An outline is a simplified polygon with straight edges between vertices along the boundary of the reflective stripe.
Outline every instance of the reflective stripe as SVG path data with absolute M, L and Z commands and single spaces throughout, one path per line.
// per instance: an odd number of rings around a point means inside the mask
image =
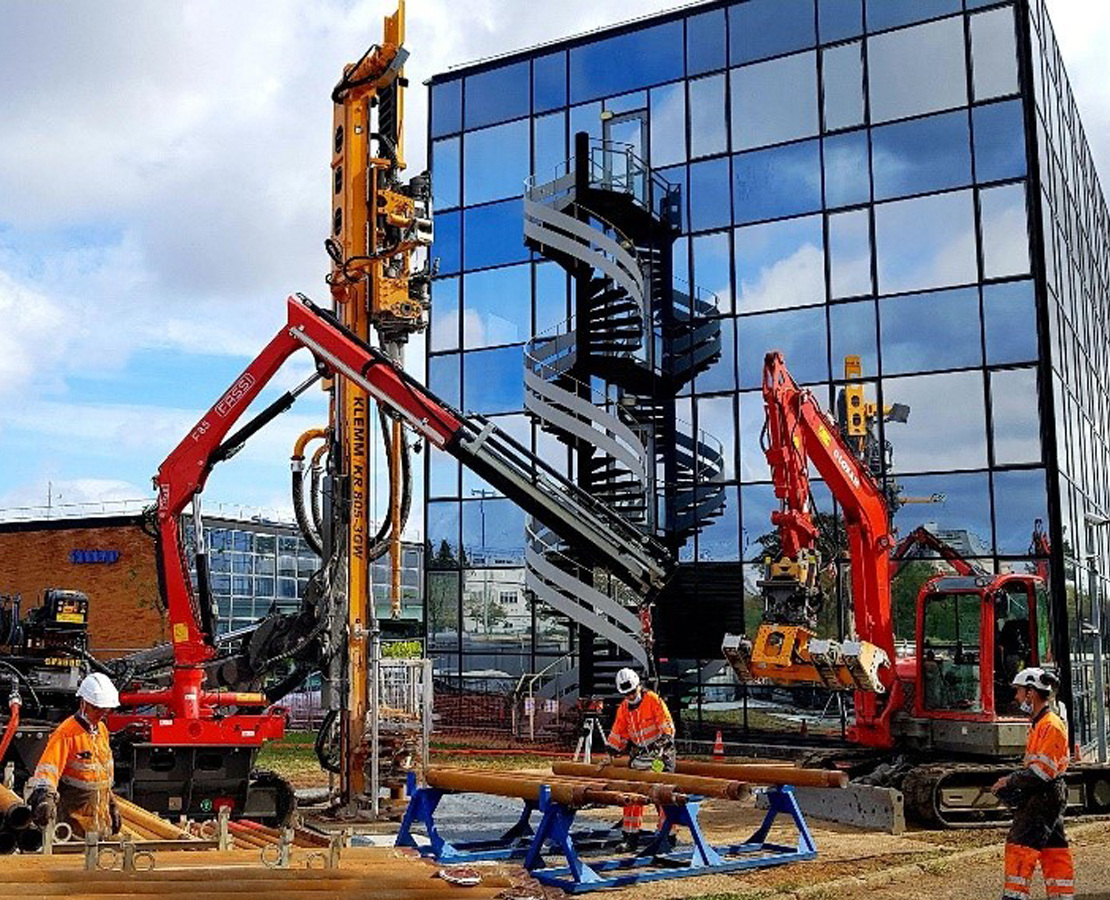
M 89 792 L 93 792 L 110 787 L 111 782 L 106 779 L 94 780 L 78 779 L 63 775 L 60 781 L 68 786 Z
M 1028 767 L 1031 771 L 1043 780 L 1047 781 L 1051 781 L 1054 779 L 1054 775 L 1045 770 L 1044 764 L 1039 762 L 1033 762 Z
M 1029 896 L 1029 892 L 1027 890 L 1023 891 L 1006 889 L 1002 895 L 1002 900 L 1028 900 Z
M 1074 887 L 1074 879 L 1064 879 L 1044 878 L 1046 886 L 1051 886 L 1055 885 L 1057 886 Z
M 58 770 L 57 766 L 47 763 L 39 763 L 36 769 L 36 775 L 39 771 L 48 772 L 53 772 L 57 774 Z
M 1030 878 L 1026 878 L 1012 874 L 1008 874 L 1004 877 L 1007 883 L 1013 883 L 1022 886 L 1028 886 L 1031 882 Z

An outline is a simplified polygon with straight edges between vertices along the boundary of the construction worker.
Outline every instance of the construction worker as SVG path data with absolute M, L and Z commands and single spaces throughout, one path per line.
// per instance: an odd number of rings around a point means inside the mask
M 1049 706 L 1052 693 L 1059 683 L 1056 675 L 1041 668 L 1023 668 L 1013 679 L 1017 702 L 1032 719 L 1022 768 L 994 783 L 992 790 L 1006 805 L 1013 808 L 1013 820 L 1005 847 L 1005 883 L 1002 896 L 1005 900 L 1028 900 L 1035 868 L 1040 863 L 1048 897 L 1054 900 L 1072 900 L 1074 896 L 1074 865 L 1065 834 L 1063 817 L 1066 805 L 1066 788 L 1063 777 L 1068 765 L 1068 734 L 1066 724 Z
M 638 674 L 630 668 L 622 668 L 616 675 L 616 688 L 623 698 L 618 708 L 613 726 L 607 740 L 609 749 L 618 754 L 628 751 L 632 768 L 662 772 L 675 772 L 676 760 L 673 719 L 664 701 L 655 693 L 642 687 Z M 643 819 L 643 806 L 631 805 L 623 808 L 622 830 L 625 850 L 636 850 Z
M 28 785 L 32 790 L 29 800 L 37 824 L 44 825 L 52 818 L 69 823 L 78 837 L 93 831 L 104 837 L 119 833 L 120 817 L 112 792 L 114 768 L 107 727 L 102 720 L 109 710 L 119 706 L 118 691 L 109 678 L 102 673 L 92 673 L 83 680 L 76 692 L 80 702 L 78 711 L 59 725 L 51 735 Z

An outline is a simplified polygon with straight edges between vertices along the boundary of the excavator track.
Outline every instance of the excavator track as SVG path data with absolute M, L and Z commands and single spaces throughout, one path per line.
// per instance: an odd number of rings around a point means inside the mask
M 922 824 L 945 828 L 968 828 L 994 824 L 1005 825 L 1011 820 L 1010 812 L 989 790 L 996 780 L 1014 771 L 1014 764 L 984 763 L 925 764 L 915 767 L 905 775 L 902 785 L 906 814 Z M 1094 764 L 1073 764 L 1065 775 L 1068 788 L 1068 804 L 1067 817 L 1069 821 L 1110 817 L 1110 766 Z

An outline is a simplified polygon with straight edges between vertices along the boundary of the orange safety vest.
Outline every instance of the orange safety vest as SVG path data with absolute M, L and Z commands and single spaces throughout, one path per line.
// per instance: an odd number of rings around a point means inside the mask
M 1056 713 L 1047 710 L 1031 725 L 1022 765 L 1046 782 L 1063 776 L 1067 769 L 1069 760 L 1067 727 Z
M 79 835 L 93 829 L 106 836 L 112 833 L 110 821 L 111 791 L 114 779 L 114 764 L 109 742 L 109 732 L 102 721 L 91 732 L 85 723 L 76 716 L 71 716 L 62 722 L 53 732 L 28 784 L 31 789 L 46 788 L 59 794 L 59 821 L 68 821 Z
M 607 741 L 608 745 L 619 752 L 630 742 L 639 747 L 646 747 L 664 735 L 674 736 L 675 729 L 672 717 L 664 701 L 653 691 L 645 690 L 640 703 L 634 708 L 630 707 L 628 700 L 624 700 L 618 708 L 614 724 Z

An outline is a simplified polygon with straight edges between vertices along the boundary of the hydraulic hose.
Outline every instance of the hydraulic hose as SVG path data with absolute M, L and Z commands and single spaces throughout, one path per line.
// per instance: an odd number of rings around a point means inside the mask
M 309 520 L 305 507 L 303 483 L 305 450 L 309 442 L 316 440 L 326 440 L 327 430 L 320 428 L 308 429 L 297 438 L 291 458 L 292 488 L 292 497 L 296 521 L 304 539 L 315 554 L 323 556 L 322 540 L 318 529 Z
M 18 682 L 13 679 L 12 692 L 9 698 L 9 719 L 2 738 L 0 738 L 0 762 L 2 762 L 15 735 L 19 725 L 20 716 L 21 700 L 18 690 Z
M 324 443 L 317 449 L 313 455 L 310 467 L 310 510 L 314 527 L 318 535 L 323 535 L 321 500 L 321 480 L 323 472 L 323 458 L 330 450 L 328 443 Z

